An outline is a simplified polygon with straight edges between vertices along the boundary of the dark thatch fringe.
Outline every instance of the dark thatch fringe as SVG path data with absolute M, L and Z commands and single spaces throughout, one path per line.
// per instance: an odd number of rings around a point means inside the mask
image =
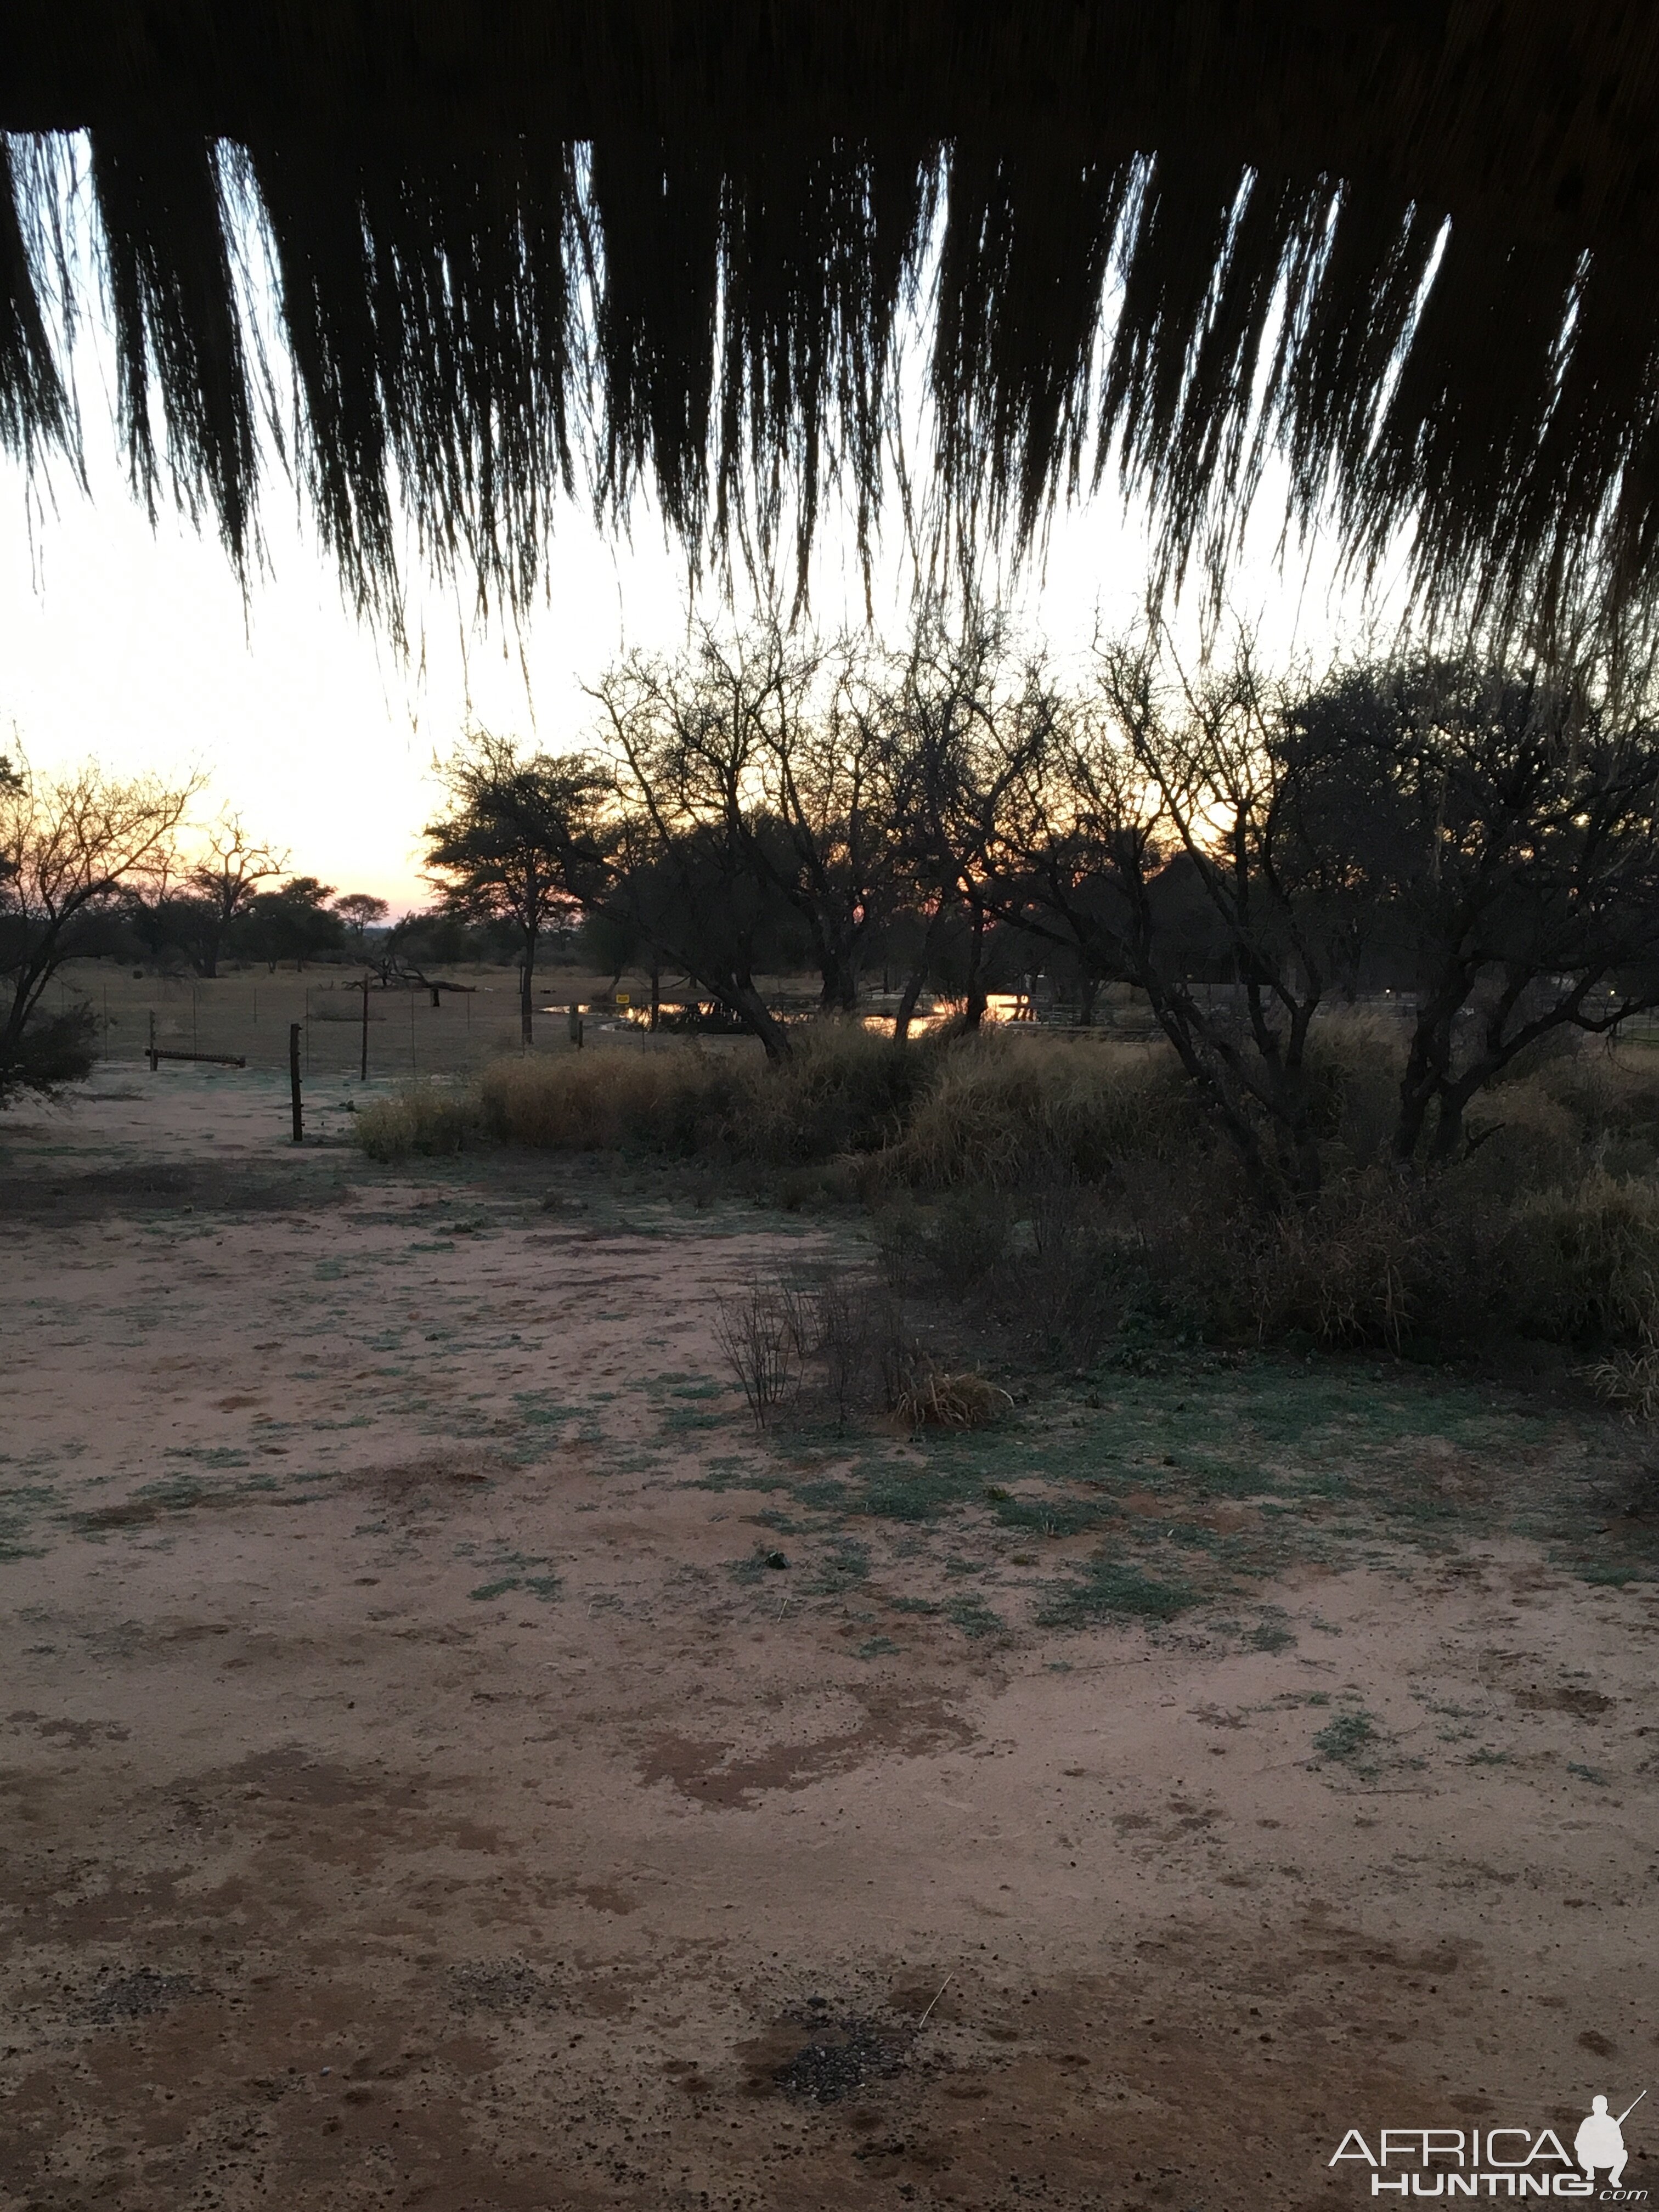
M 65 259 L 50 230 L 40 228 L 41 212 L 53 201 L 52 184 L 27 142 L 9 143 L 0 171 L 0 441 L 33 467 L 46 449 L 73 444 L 75 427 L 66 391 L 56 362 L 40 293 L 48 278 L 58 276 Z
M 223 542 L 240 565 L 248 557 L 257 462 L 252 396 L 233 282 L 215 151 L 205 141 L 105 130 L 94 138 L 91 177 L 100 220 L 117 350 L 118 408 L 135 485 L 155 518 L 161 471 L 155 447 L 151 404 L 151 366 L 166 426 L 166 454 L 174 499 L 198 521 L 210 504 Z
M 357 603 L 396 624 L 402 514 L 439 570 L 474 573 L 485 599 L 521 607 L 538 586 L 556 501 L 580 482 L 613 520 L 644 488 L 693 554 L 740 552 L 770 574 L 787 516 L 799 577 L 828 492 L 849 497 L 866 544 L 891 471 L 896 337 L 933 270 L 933 524 L 961 548 L 1005 527 L 1028 543 L 1059 497 L 1116 479 L 1149 501 L 1159 538 L 1158 586 L 1225 564 L 1273 453 L 1286 457 L 1291 530 L 1334 516 L 1351 561 L 1367 570 L 1406 530 L 1420 599 L 1528 625 L 1655 598 L 1659 578 L 1659 301 L 1637 243 L 1616 226 L 1590 246 L 1568 225 L 1506 234 L 1487 205 L 1467 221 L 1370 178 L 1246 167 L 1197 140 L 1152 154 L 1024 139 L 611 134 L 590 145 L 532 134 L 449 141 L 253 135 L 243 144 L 155 123 L 94 129 L 90 166 L 118 366 L 118 405 L 135 484 L 153 507 L 164 485 L 246 564 L 257 545 L 256 495 L 271 389 L 238 286 L 252 209 L 276 270 L 298 419 L 275 426 Z M 49 141 L 12 139 L 0 210 L 0 438 L 32 461 L 78 434 L 52 338 L 77 266 L 51 244 L 57 176 Z

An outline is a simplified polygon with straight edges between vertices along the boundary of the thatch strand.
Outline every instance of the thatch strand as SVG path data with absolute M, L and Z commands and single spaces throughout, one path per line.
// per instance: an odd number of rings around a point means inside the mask
M 557 501 L 580 483 L 612 521 L 644 490 L 691 551 L 775 565 L 787 518 L 799 579 L 829 493 L 847 497 L 866 548 L 890 478 L 896 344 L 911 315 L 932 311 L 933 520 L 963 546 L 1002 530 L 1028 544 L 1059 499 L 1114 481 L 1154 515 L 1161 586 L 1225 568 L 1273 454 L 1285 457 L 1292 531 L 1334 518 L 1350 559 L 1366 571 L 1407 532 L 1418 593 L 1513 622 L 1553 618 L 1598 592 L 1612 605 L 1653 598 L 1659 581 L 1659 301 L 1636 243 L 1613 231 L 1588 247 L 1568 227 L 1509 236 L 1370 179 L 1261 169 L 1198 143 L 1148 154 L 1022 140 L 608 135 L 589 145 L 526 133 L 472 143 L 250 136 L 245 145 L 155 121 L 93 129 L 89 165 L 131 474 L 152 511 L 164 490 L 218 532 L 239 564 L 252 557 L 262 454 L 290 446 L 322 533 L 359 604 L 396 623 L 404 516 L 438 569 L 474 574 L 484 599 L 520 608 L 538 587 Z M 55 340 L 77 272 L 52 246 L 52 141 L 12 139 L 0 202 L 0 438 L 31 462 L 78 437 Z M 237 291 L 252 201 L 275 275 L 297 416 L 271 425 L 270 382 Z
M 249 556 L 258 464 L 253 396 L 242 339 L 214 149 L 205 141 L 105 130 L 94 137 L 91 179 L 100 222 L 118 374 L 118 411 L 135 487 L 155 518 L 162 469 L 155 439 L 151 385 L 165 420 L 165 457 L 174 500 L 198 522 L 210 507 L 223 543 L 240 565 Z
M 28 142 L 8 141 L 0 166 L 0 437 L 8 450 L 33 467 L 50 447 L 68 444 L 73 437 L 73 418 L 49 334 L 41 293 L 50 269 L 54 274 L 61 260 L 50 234 L 39 229 L 40 211 L 54 196 Z

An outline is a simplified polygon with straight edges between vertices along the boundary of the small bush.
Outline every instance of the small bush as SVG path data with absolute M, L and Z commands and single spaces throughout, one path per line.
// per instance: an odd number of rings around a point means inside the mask
M 786 1398 L 799 1371 L 794 1310 L 789 1295 L 775 1285 L 755 1285 L 742 1297 L 720 1301 L 714 1325 L 716 1342 L 742 1389 L 757 1428 L 763 1429 L 768 1419 Z
M 1317 1205 L 1235 1236 L 1242 1287 L 1246 1287 L 1255 1335 L 1262 1341 L 1300 1330 L 1327 1346 L 1376 1345 L 1397 1348 L 1420 1317 L 1424 1285 L 1434 1271 L 1439 1248 L 1420 1187 L 1381 1170 L 1364 1172 L 1327 1191 Z
M 1316 1127 L 1326 1141 L 1335 1140 L 1346 1164 L 1355 1167 L 1369 1166 L 1386 1151 L 1398 1115 L 1399 1088 L 1406 1058 L 1405 1039 L 1399 1024 L 1392 1018 L 1340 1010 L 1314 1025 L 1308 1053 Z
M 1013 1401 L 1006 1391 L 969 1372 L 952 1374 L 932 1370 L 916 1376 L 899 1395 L 893 1410 L 915 1430 L 929 1425 L 954 1430 L 975 1429 L 989 1426 L 1012 1409 Z
M 679 1157 L 709 1149 L 721 1142 L 753 1078 L 750 1068 L 727 1058 L 689 1048 L 644 1054 L 603 1051 L 503 1060 L 487 1070 L 481 1084 L 483 1113 L 491 1133 L 506 1141 L 551 1151 L 611 1150 L 632 1143 Z
M 1472 1205 L 1478 1200 L 1492 1211 L 1510 1206 L 1529 1193 L 1578 1183 L 1585 1170 L 1587 1153 L 1574 1112 L 1541 1085 L 1515 1085 L 1490 1095 L 1470 1111 L 1464 1123 L 1472 1147 L 1455 1176 L 1462 1201 Z
M 0 1057 L 0 1110 L 21 1091 L 51 1097 L 62 1085 L 85 1080 L 90 1074 L 96 1061 L 95 1019 L 89 1006 L 82 1005 L 50 1014 L 37 1009 L 5 1057 Z
M 457 1153 L 477 1141 L 484 1125 L 477 1096 L 470 1090 L 459 1090 L 429 1079 L 406 1085 L 391 1097 L 376 1100 L 359 1110 L 354 1119 L 354 1133 L 358 1145 L 370 1158 L 390 1164 L 414 1154 L 442 1155 Z
M 1659 1313 L 1659 1185 L 1596 1170 L 1572 1189 L 1534 1193 L 1517 1206 L 1498 1240 L 1498 1261 L 1510 1318 L 1517 1332 L 1565 1342 L 1598 1341 L 1626 1346 L 1640 1344 Z
M 1091 1364 L 1098 1356 L 1115 1322 L 1123 1285 L 1144 1267 L 1144 1254 L 1137 1239 L 1125 1236 L 1115 1223 L 1111 1207 L 1098 1191 L 1060 1179 L 1039 1186 L 1028 1198 L 1030 1249 L 1011 1272 L 1010 1291 L 1014 1306 L 1054 1350 L 1074 1363 Z
M 1638 1349 L 1615 1351 L 1589 1370 L 1589 1379 L 1599 1395 L 1642 1421 L 1651 1421 L 1659 1417 L 1659 1346 L 1650 1335 L 1644 1335 Z
M 881 1156 L 884 1180 L 927 1191 L 971 1185 L 1014 1191 L 1045 1173 L 1090 1182 L 1105 1176 L 1126 1159 L 1165 1157 L 1202 1142 L 1202 1118 L 1191 1086 L 1164 1048 L 1060 1042 L 1042 1037 L 1010 1039 L 992 1034 L 957 1043 L 942 1054 L 935 1079 L 917 1103 L 902 1133 Z
M 1003 1269 L 1007 1257 L 1012 1225 L 1010 1209 L 1000 1194 L 959 1188 L 948 1193 L 941 1202 L 921 1217 L 921 1247 L 924 1267 L 939 1285 L 960 1296 L 977 1290 Z
M 853 1023 L 836 1021 L 802 1024 L 794 1030 L 791 1060 L 775 1068 L 758 1068 L 747 1091 L 740 1148 L 750 1156 L 780 1166 L 879 1151 L 898 1139 L 917 1103 L 933 1084 L 940 1064 L 941 1047 L 927 1040 L 900 1044 Z

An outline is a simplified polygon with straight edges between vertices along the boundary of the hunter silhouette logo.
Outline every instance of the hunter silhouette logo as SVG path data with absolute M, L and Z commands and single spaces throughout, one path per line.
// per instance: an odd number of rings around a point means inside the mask
M 1605 2094 L 1594 2096 L 1591 2112 L 1582 2123 L 1574 2139 L 1574 2154 L 1586 2179 L 1594 2181 L 1596 2169 L 1607 2168 L 1607 2183 L 1610 2189 L 1620 2190 L 1627 2155 L 1622 2136 L 1623 2123 L 1647 2094 L 1644 2089 L 1615 2120 L 1608 2115 L 1608 2100 Z
M 1486 2129 L 1385 2127 L 1369 2142 L 1360 2129 L 1349 2129 L 1328 2163 L 1330 2168 L 1351 2162 L 1369 2169 L 1370 2196 L 1425 2198 L 1596 2197 L 1600 2202 L 1638 2204 L 1647 2200 L 1647 2190 L 1623 2186 L 1628 2152 L 1622 2132 L 1624 2124 L 1648 2093 L 1644 2089 L 1614 2118 L 1607 2094 L 1596 2094 L 1568 2149 L 1555 2130 L 1505 2126 Z

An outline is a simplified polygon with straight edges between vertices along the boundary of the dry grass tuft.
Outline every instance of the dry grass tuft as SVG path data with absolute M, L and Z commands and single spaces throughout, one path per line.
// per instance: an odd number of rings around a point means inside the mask
M 731 1108 L 753 1081 L 753 1070 L 745 1064 L 688 1048 L 645 1054 L 604 1051 L 501 1060 L 486 1072 L 479 1086 L 483 1117 L 492 1133 L 507 1141 L 551 1151 L 608 1151 L 637 1140 L 673 1152 L 695 1152 L 729 1119 Z
M 756 1051 L 686 1046 L 504 1060 L 472 1092 L 434 1083 L 414 1085 L 359 1115 L 359 1139 L 376 1158 L 459 1150 L 482 1133 L 548 1150 L 639 1149 L 676 1158 L 762 1164 L 785 1171 L 784 1194 L 813 1175 L 842 1197 L 860 1190 L 874 1208 L 878 1261 L 894 1297 L 972 1298 L 1018 1327 L 1033 1355 L 1092 1362 L 1128 1316 L 1154 1311 L 1194 1340 L 1271 1341 L 1298 1335 L 1330 1347 L 1534 1339 L 1625 1358 L 1597 1387 L 1645 1394 L 1644 1360 L 1659 1341 L 1659 1069 L 1647 1053 L 1559 1054 L 1486 1097 L 1464 1157 L 1431 1176 L 1400 1171 L 1388 1156 L 1388 1127 L 1397 1097 L 1399 1039 L 1391 1024 L 1335 1016 L 1316 1039 L 1326 1182 L 1317 1200 L 1269 1221 L 1257 1209 L 1195 1090 L 1163 1046 L 1029 1034 L 895 1043 L 839 1021 L 802 1024 L 789 1062 L 772 1067 Z M 818 1364 L 839 1423 L 866 1393 L 882 1327 L 842 1290 L 786 1300 L 792 1359 Z M 951 1401 L 927 1362 L 887 1378 L 887 1400 L 936 1423 Z M 763 1380 L 758 1420 L 775 1404 Z
M 1659 1417 L 1659 1343 L 1649 1334 L 1638 1349 L 1616 1352 L 1586 1370 L 1592 1387 L 1605 1401 L 1630 1413 L 1633 1419 L 1650 1422 Z
M 1644 1342 L 1659 1311 L 1659 1185 L 1650 1180 L 1618 1177 L 1595 1169 L 1573 1188 L 1536 1192 L 1520 1200 L 1501 1240 L 1502 1273 L 1521 1331 L 1565 1341 L 1597 1338 L 1626 1346 Z
M 1007 1038 L 992 1034 L 958 1042 L 942 1058 L 936 1079 L 915 1106 L 902 1134 L 881 1155 L 882 1179 L 928 1191 L 969 1184 L 1011 1190 L 1057 1172 L 1080 1182 L 1097 1181 L 1127 1158 L 1157 1158 L 1194 1141 L 1198 1133 L 1197 1102 L 1166 1048 L 1035 1037 Z
M 375 1100 L 358 1111 L 353 1122 L 356 1141 L 369 1158 L 392 1164 L 414 1154 L 437 1156 L 458 1153 L 476 1142 L 483 1127 L 477 1099 L 472 1091 L 430 1079 L 405 1085 L 390 1097 Z
M 1384 1170 L 1358 1175 L 1325 1194 L 1317 1207 L 1282 1217 L 1247 1250 L 1242 1267 L 1249 1284 L 1255 1333 L 1263 1341 L 1300 1329 L 1328 1346 L 1377 1344 L 1397 1349 L 1418 1317 L 1420 1288 L 1437 1256 L 1437 1243 L 1418 1188 Z
M 969 1372 L 953 1374 L 933 1372 L 916 1377 L 898 1395 L 893 1410 L 915 1430 L 928 1425 L 953 1430 L 981 1429 L 991 1425 L 1012 1410 L 1014 1401 L 1008 1392 Z

